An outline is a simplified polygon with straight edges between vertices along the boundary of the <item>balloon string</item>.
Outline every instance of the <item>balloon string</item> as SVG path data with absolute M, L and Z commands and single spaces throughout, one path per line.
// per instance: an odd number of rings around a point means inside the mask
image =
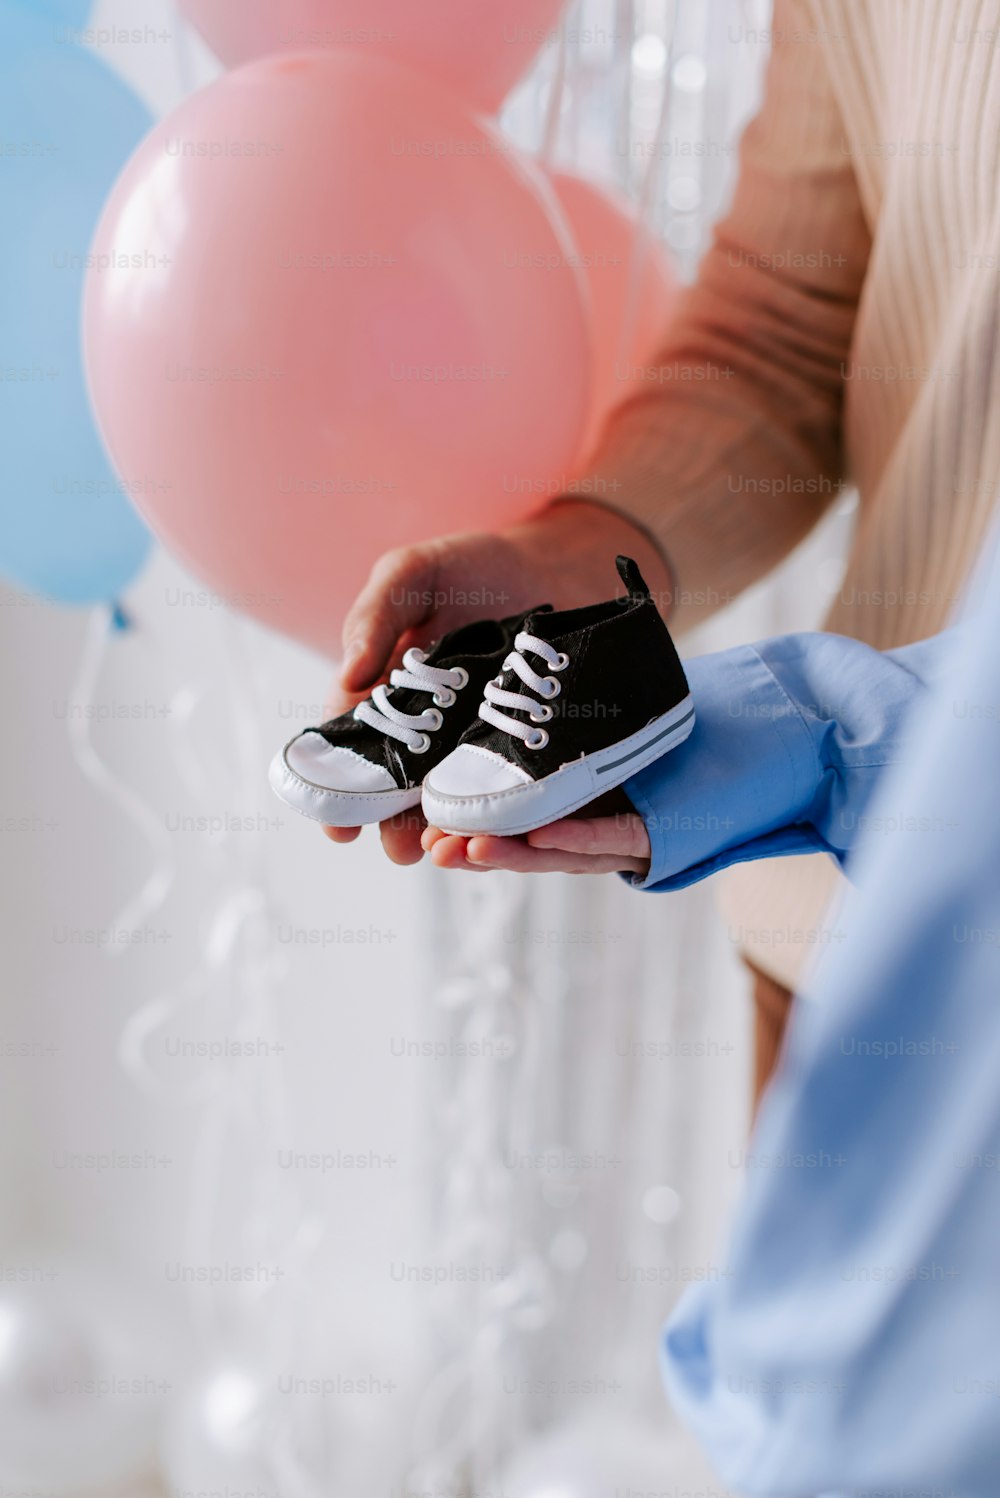
M 125 815 L 147 843 L 154 860 L 153 868 L 138 894 L 123 907 L 113 922 L 113 931 L 133 933 L 165 900 L 174 882 L 175 868 L 169 849 L 168 831 L 154 809 L 118 776 L 110 770 L 93 745 L 90 730 L 97 687 L 105 661 L 112 631 L 105 609 L 93 611 L 85 636 L 84 648 L 72 689 L 70 706 L 81 710 L 67 714 L 69 744 L 76 764 L 87 780 Z M 129 942 L 115 940 L 107 947 L 109 955 L 117 957 L 129 947 Z
M 671 110 L 673 91 L 673 77 L 676 45 L 679 27 L 681 0 L 675 0 L 664 71 L 664 85 L 653 143 L 640 191 L 639 208 L 640 221 L 647 226 L 651 215 L 651 206 L 662 163 L 663 143 Z
M 241 887 L 227 897 L 214 916 L 204 943 L 204 956 L 177 988 L 148 1000 L 127 1021 L 119 1037 L 118 1052 L 120 1063 L 134 1084 L 147 1095 L 180 1101 L 204 1101 L 213 1091 L 210 1066 L 190 1084 L 181 1087 L 163 1081 L 150 1066 L 146 1053 L 147 1042 L 184 1004 L 210 1000 L 213 985 L 225 971 L 234 954 L 244 921 L 259 907 L 254 892 Z M 170 701 L 169 728 L 172 761 L 182 783 L 201 805 L 210 811 L 217 802 L 218 787 L 228 782 L 220 765 L 213 765 L 211 772 L 195 747 L 192 724 L 196 711 L 210 695 L 206 688 L 186 683 L 175 692 Z M 227 865 L 224 846 L 212 845 L 204 851 L 206 863 Z M 150 638 L 148 642 L 155 651 L 156 642 Z
M 186 98 L 196 90 L 194 61 L 192 57 L 190 31 L 178 0 L 174 2 L 174 26 L 175 44 L 174 51 L 177 67 L 178 87 L 181 100 Z
M 185 1005 L 201 998 L 210 999 L 214 985 L 227 970 L 232 961 L 247 922 L 259 913 L 263 904 L 263 897 L 258 890 L 248 887 L 233 892 L 215 913 L 205 944 L 205 957 L 178 987 L 143 1004 L 127 1021 L 119 1038 L 118 1054 L 122 1066 L 133 1082 L 147 1094 L 178 1101 L 206 1100 L 218 1091 L 218 1072 L 213 1070 L 211 1063 L 191 1083 L 181 1086 L 163 1081 L 150 1066 L 146 1052 L 147 1043 L 151 1036 L 164 1027 L 169 1019 Z
M 203 1109 L 190 1176 L 186 1233 L 190 1262 L 207 1263 L 218 1257 L 218 1235 L 224 1229 L 265 1235 L 261 1256 L 283 1263 L 291 1256 L 304 1263 L 295 1283 L 308 1283 L 306 1264 L 321 1236 L 305 1217 L 300 1193 L 278 1169 L 273 1144 L 284 1126 L 286 1095 L 280 1068 L 250 1069 L 238 1062 L 206 1062 L 202 1072 L 184 1085 L 161 1078 L 150 1058 L 150 1043 L 182 1010 L 214 1011 L 220 1023 L 256 1036 L 275 1033 L 277 1013 L 274 987 L 281 965 L 275 943 L 275 925 L 261 840 L 230 839 L 200 846 L 202 858 L 219 894 L 195 969 L 174 989 L 149 1000 L 127 1021 L 119 1040 L 119 1059 L 129 1077 L 144 1093 L 182 1105 L 193 1103 Z M 235 766 L 225 764 L 197 744 L 192 721 L 202 703 L 217 696 L 191 684 L 174 694 L 170 719 L 176 768 L 195 800 L 211 809 L 233 790 L 234 772 L 240 795 L 256 795 L 262 758 L 259 715 L 254 710 L 253 658 L 240 623 L 227 615 L 221 625 L 229 700 L 226 706 L 239 752 Z M 191 1286 L 191 1316 L 200 1351 L 208 1361 L 233 1349 L 233 1335 L 247 1332 L 238 1304 L 231 1305 L 207 1283 Z M 281 1306 L 265 1317 L 258 1306 L 250 1327 L 276 1352 L 305 1315 L 287 1285 L 280 1294 Z M 270 1435 L 274 1460 L 294 1468 L 290 1414 L 275 1419 Z M 235 1178 L 242 1205 L 231 1223 L 220 1219 L 224 1173 Z
M 670 116 L 673 98 L 673 76 L 680 15 L 681 0 L 675 0 L 665 63 L 664 84 L 652 148 L 641 185 L 637 217 L 637 228 L 630 257 L 628 285 L 624 310 L 619 331 L 616 364 L 627 362 L 640 315 L 642 277 L 652 251 L 656 231 L 652 223 L 652 207 L 662 168 L 663 145 Z
M 242 1152 L 244 1210 L 239 1220 L 244 1232 L 256 1230 L 263 1235 L 262 1254 L 282 1263 L 302 1233 L 306 1221 L 299 1191 L 278 1168 L 275 1144 L 284 1127 L 288 1100 L 281 1068 L 267 1067 L 253 1072 L 235 1063 L 224 1067 L 224 1082 L 211 1099 L 205 1130 L 216 1143 L 196 1164 L 192 1206 L 192 1233 L 208 1246 L 212 1244 L 218 1212 L 224 1141 L 230 1128 L 237 1128 L 245 1146 Z M 218 968 L 232 970 L 237 1023 L 259 1034 L 275 1034 L 278 1014 L 274 987 L 280 967 L 275 941 L 275 919 L 270 895 L 265 839 L 239 840 L 232 843 L 232 871 L 239 885 L 228 912 L 220 910 L 206 954 Z M 228 716 L 239 753 L 235 765 L 224 770 L 220 785 L 228 789 L 235 773 L 241 795 L 251 799 L 258 790 L 264 754 L 259 711 L 254 710 L 257 685 L 246 623 L 226 613 L 221 621 L 226 680 L 229 691 Z M 267 1319 L 253 1317 L 271 1354 L 282 1340 L 284 1322 L 294 1320 L 298 1308 L 287 1303 L 295 1296 L 291 1279 L 280 1297 L 283 1305 Z M 272 1449 L 276 1454 L 290 1440 L 291 1410 L 286 1408 L 274 1422 Z
M 565 13 L 560 21 L 558 31 L 558 46 L 555 71 L 551 85 L 546 114 L 540 157 L 545 166 L 552 166 L 556 155 L 565 89 L 568 57 L 568 43 Z
M 518 1185 L 507 1153 L 518 1122 L 533 1136 L 533 1121 L 515 1118 L 515 1110 L 525 1098 L 521 1062 L 495 1060 L 484 1077 L 476 1063 L 459 1062 L 440 1155 L 448 1162 L 441 1219 L 435 1237 L 447 1262 L 480 1262 L 506 1271 L 497 1283 L 474 1284 L 442 1325 L 447 1352 L 426 1387 L 414 1415 L 410 1487 L 438 1489 L 467 1475 L 474 1491 L 484 1491 L 501 1452 L 510 1448 L 514 1417 L 508 1399 L 498 1396 L 497 1370 L 519 1351 L 515 1336 L 518 1299 L 529 1285 L 537 1259 L 517 1230 Z M 490 886 L 455 891 L 448 927 L 459 940 L 449 965 L 452 977 L 439 987 L 439 1000 L 464 1014 L 461 1039 L 504 1033 L 515 1017 L 517 1033 L 533 1056 L 534 1046 L 527 1037 L 529 1006 L 507 961 L 507 933 L 523 919 L 524 888 L 515 881 L 500 880 Z M 463 1389 L 468 1394 L 457 1417 L 453 1402 Z
M 631 186 L 631 176 L 628 166 L 630 158 L 628 147 L 631 137 L 632 108 L 634 87 L 633 70 L 633 52 L 635 37 L 635 11 L 634 0 L 616 0 L 614 11 L 614 54 L 612 64 L 612 76 L 621 82 L 621 97 L 617 107 L 621 110 L 618 119 L 619 137 L 627 147 L 620 157 L 619 184 L 629 193 Z

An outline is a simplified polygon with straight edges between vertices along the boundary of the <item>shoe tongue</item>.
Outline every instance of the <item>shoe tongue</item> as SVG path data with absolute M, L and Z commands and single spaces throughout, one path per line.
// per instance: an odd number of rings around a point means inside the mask
M 556 612 L 552 604 L 543 604 L 524 617 L 519 632 L 530 634 L 546 640 L 551 637 L 552 629 L 552 623 L 556 618 Z

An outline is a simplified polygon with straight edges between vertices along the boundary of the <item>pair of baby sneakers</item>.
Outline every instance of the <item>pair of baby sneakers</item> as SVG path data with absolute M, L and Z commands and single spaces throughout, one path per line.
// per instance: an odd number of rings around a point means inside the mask
M 444 636 L 427 651 L 408 649 L 399 668 L 351 712 L 297 735 L 274 759 L 269 776 L 274 791 L 291 808 L 328 826 L 349 827 L 384 820 L 421 803 L 428 822 L 455 834 L 522 834 L 566 816 L 610 790 L 686 739 L 694 725 L 694 707 L 675 647 L 634 561 L 618 556 L 617 569 L 628 596 L 559 613 L 546 604 L 513 618 L 472 622 Z

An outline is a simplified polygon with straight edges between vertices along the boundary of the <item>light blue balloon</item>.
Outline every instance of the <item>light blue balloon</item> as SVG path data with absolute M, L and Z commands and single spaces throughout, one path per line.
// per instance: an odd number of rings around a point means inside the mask
M 98 58 L 76 45 L 55 40 L 52 19 L 37 15 L 17 1 L 0 0 L 0 572 L 16 585 L 72 605 L 114 600 L 137 572 L 149 549 L 149 534 L 113 472 L 96 429 L 85 384 L 81 343 L 81 302 L 90 243 L 112 183 L 152 121 L 143 104 Z
M 39 15 L 47 16 L 64 28 L 79 30 L 85 27 L 90 17 L 92 9 L 92 0 L 16 0 L 22 7 Z

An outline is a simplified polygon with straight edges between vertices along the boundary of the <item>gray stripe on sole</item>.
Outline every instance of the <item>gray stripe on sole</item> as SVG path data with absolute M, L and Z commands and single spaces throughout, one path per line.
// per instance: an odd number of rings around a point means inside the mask
M 650 747 L 671 734 L 690 720 L 695 715 L 693 706 L 683 717 L 635 750 L 597 769 L 595 773 L 599 776 L 612 770 L 646 752 Z

